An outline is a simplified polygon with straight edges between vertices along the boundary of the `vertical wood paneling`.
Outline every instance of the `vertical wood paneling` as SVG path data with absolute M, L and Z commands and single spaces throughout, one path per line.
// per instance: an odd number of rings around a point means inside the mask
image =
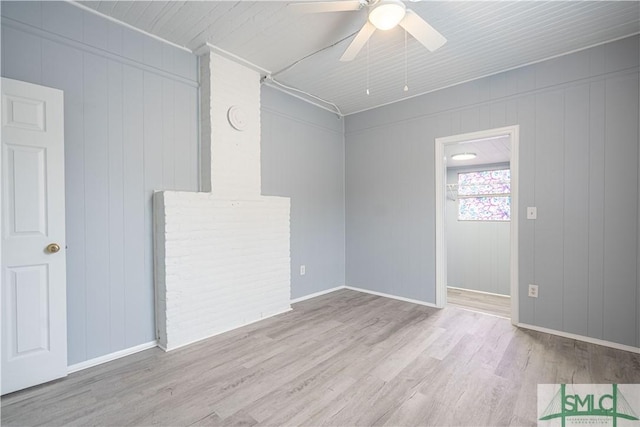
M 341 129 L 330 128 L 324 123 L 329 116 L 335 125 L 335 117 L 323 110 L 308 106 L 299 100 L 264 86 L 261 91 L 261 178 L 263 195 L 285 196 L 291 198 L 290 228 L 291 274 L 291 297 L 296 298 L 343 285 L 345 281 L 344 216 L 344 143 Z M 306 274 L 301 276 L 298 269 L 301 264 L 306 265 Z M 303 109 L 305 114 L 302 118 L 296 117 Z
M 44 74 L 43 85 L 57 88 L 64 91 L 65 151 L 65 188 L 67 255 L 67 300 L 68 358 L 70 365 L 87 359 L 86 337 L 87 333 L 86 317 L 87 309 L 86 301 L 87 289 L 85 277 L 86 266 L 85 217 L 85 187 L 84 107 L 83 103 L 84 97 L 83 75 L 84 71 L 83 53 L 74 49 L 48 40 L 42 40 L 42 65 L 48 72 Z
M 197 174 L 197 166 L 192 165 L 188 147 L 184 149 L 185 140 L 190 141 L 189 137 L 191 134 L 192 121 L 197 119 L 194 117 L 190 117 L 190 102 L 196 102 L 190 95 L 190 89 L 181 85 L 176 85 L 174 89 L 174 111 L 179 111 L 183 114 L 174 114 L 174 131 L 179 143 L 175 144 L 173 149 L 174 165 L 176 173 L 175 186 L 176 190 L 185 190 L 194 188 L 192 179 L 189 177 L 190 173 Z
M 485 126 L 489 126 L 489 123 L 491 123 L 491 105 L 489 104 L 483 104 L 479 106 L 479 127 L 480 129 L 484 127 Z
M 110 319 L 110 341 L 112 349 L 126 349 L 125 338 L 126 334 L 125 311 L 124 228 L 124 193 L 126 184 L 124 180 L 124 164 L 125 148 L 123 144 L 123 104 L 124 100 L 123 87 L 123 65 L 114 61 L 108 61 L 108 140 L 109 150 L 108 154 L 109 172 L 109 229 L 110 303 L 111 314 Z
M 433 216 L 421 215 L 434 209 L 434 177 L 428 173 L 434 150 L 433 139 L 438 132 L 449 131 L 453 125 L 451 114 L 447 114 L 435 120 L 418 121 L 363 133 L 358 138 L 354 145 L 347 144 L 346 190 L 348 204 L 346 225 L 347 233 L 358 237 L 347 240 L 347 262 L 352 268 L 347 270 L 347 284 L 425 301 L 433 300 L 434 246 L 428 242 L 434 242 Z M 408 254 L 406 249 L 412 243 L 417 253 Z M 415 197 L 416 191 L 420 192 L 421 197 Z M 410 161 L 406 153 L 412 153 Z M 396 173 L 401 168 L 404 174 Z
M 564 205 L 564 253 L 563 293 L 564 331 L 583 335 L 587 335 L 588 302 L 589 192 L 589 152 L 588 148 L 589 128 L 583 125 L 589 121 L 589 85 L 583 85 L 565 90 L 564 126 Z
M 346 212 L 347 234 L 353 236 L 346 242 L 346 258 L 347 262 L 346 279 L 348 285 L 357 286 L 374 286 L 374 282 L 370 280 L 369 271 L 376 269 L 376 265 L 368 263 L 372 243 L 373 233 L 367 233 L 368 230 L 376 230 L 372 217 L 375 213 L 373 209 L 374 192 L 370 185 L 376 186 L 370 172 L 378 167 L 373 152 L 372 146 L 366 144 L 368 139 L 373 139 L 373 133 L 364 132 L 354 136 L 346 146 L 346 161 L 349 166 L 345 170 L 346 180 L 346 201 L 347 205 Z M 372 270 L 360 268 L 362 265 L 368 265 Z M 366 167 L 367 164 L 372 164 L 371 168 Z M 292 217 L 294 204 L 292 201 Z
M 117 55 L 122 55 L 123 49 L 123 27 L 117 23 L 109 22 L 107 29 L 107 42 L 108 50 L 113 53 Z
M 495 99 L 501 98 L 505 96 L 508 88 L 506 84 L 505 84 L 507 79 L 507 75 L 503 74 L 499 74 L 488 77 L 489 94 L 490 98 Z
M 175 64 L 174 60 L 175 54 L 175 50 L 172 46 L 164 44 L 162 52 L 162 69 L 167 70 L 167 71 L 175 74 Z
M 42 42 L 40 38 L 29 34 L 25 34 L 15 29 L 4 26 L 2 28 L 2 71 L 4 77 L 25 81 L 38 84 L 42 81 Z
M 85 272 L 86 290 L 87 318 L 87 331 L 104 331 L 107 333 L 87 333 L 87 357 L 91 358 L 110 353 L 110 306 L 104 302 L 110 300 L 109 285 L 109 227 L 108 156 L 109 152 L 108 137 L 107 59 L 84 53 L 84 73 L 83 77 L 84 95 L 84 155 L 85 172 L 84 176 L 85 204 Z
M 125 315 L 127 326 L 126 345 L 130 346 L 141 341 L 146 334 L 142 331 L 147 328 L 139 313 L 139 305 L 146 303 L 139 298 L 142 292 L 139 288 L 148 284 L 148 280 L 144 277 L 146 243 L 143 237 L 145 232 L 145 219 L 146 197 L 144 186 L 144 87 L 143 71 L 124 65 L 123 70 L 124 101 L 123 118 L 123 144 L 128 148 L 123 165 L 124 169 L 124 180 L 126 184 L 124 198 L 124 220 L 125 292 Z
M 198 81 L 198 76 L 197 61 L 194 56 L 190 53 L 186 51 L 179 49 L 174 49 L 174 70 L 176 74 L 190 80 L 194 81 Z
M 6 1 L 2 3 L 2 16 L 10 16 L 16 20 L 39 28 L 42 24 L 42 2 L 32 1 L 25 2 L 23 1 Z
M 507 113 L 506 108 L 506 102 L 499 102 L 491 105 L 491 115 L 490 128 L 496 128 L 505 126 L 508 124 L 506 118 Z
M 518 99 L 511 99 L 506 102 L 506 114 L 505 119 L 506 117 L 505 125 L 512 125 L 517 123 L 518 115 Z
M 604 73 L 606 65 L 605 64 L 606 61 L 605 56 L 605 45 L 601 45 L 596 47 L 589 50 L 589 65 L 592 75 L 596 75 Z
M 161 69 L 163 62 L 163 46 L 165 43 L 153 38 L 145 37 L 144 42 L 144 63 L 153 67 Z
M 519 171 L 520 176 L 519 185 L 519 206 L 520 218 L 518 218 L 519 236 L 518 248 L 519 302 L 519 321 L 525 323 L 534 323 L 534 299 L 527 297 L 527 288 L 529 283 L 536 283 L 535 270 L 535 221 L 526 219 L 526 207 L 535 205 L 535 160 L 536 144 L 535 107 L 535 95 L 530 95 L 518 98 L 517 122 L 520 126 Z
M 183 73 L 195 76 L 196 60 L 192 55 L 175 55 L 176 48 L 146 41 L 146 37 L 63 2 L 17 2 L 2 8 L 2 15 L 71 39 L 75 43 L 55 42 L 42 35 L 3 25 L 2 52 L 4 76 L 64 90 L 65 112 L 65 147 L 67 254 L 68 363 L 73 364 L 154 340 L 151 214 L 149 203 L 151 192 L 156 189 L 172 189 L 197 190 L 197 117 L 197 87 L 141 69 L 129 62 L 102 56 L 104 50 L 141 63 L 146 62 L 173 74 L 177 65 Z M 181 130 L 171 129 L 174 122 L 181 122 Z M 174 91 L 183 95 L 178 102 L 174 101 Z M 170 65 L 165 68 L 165 58 L 171 58 Z
M 152 198 L 154 190 L 163 190 L 163 152 L 162 121 L 163 117 L 162 104 L 163 95 L 162 86 L 162 78 L 154 74 L 144 72 L 144 112 L 143 116 L 144 162 L 144 227 L 143 236 L 153 236 L 153 203 Z M 153 281 L 146 279 L 144 286 L 138 286 L 136 296 L 132 298 L 140 303 L 139 315 L 144 327 L 139 329 L 140 338 L 146 337 L 147 341 L 153 339 L 155 333 L 154 320 L 154 307 L 147 304 L 148 301 L 154 301 L 154 290 Z M 144 278 L 153 278 L 153 239 L 144 239 Z
M 498 292 L 498 271 L 499 269 L 498 264 L 499 260 L 498 259 L 499 243 L 496 239 L 486 246 L 488 246 L 489 262 L 482 266 L 484 271 L 494 284 L 494 288 L 496 293 L 504 293 L 502 292 Z M 497 224 L 492 224 L 492 230 L 494 234 L 497 234 L 498 232 Z M 509 268 L 508 262 L 507 264 L 502 263 L 501 265 L 505 268 Z M 508 290 L 506 294 L 509 294 Z
M 468 109 L 461 112 L 461 133 L 468 133 L 479 128 L 479 119 L 480 117 L 479 112 L 479 108 L 475 107 L 475 108 Z
M 44 1 L 42 4 L 42 29 L 46 30 L 55 34 L 74 40 L 83 41 L 83 16 L 87 13 L 78 8 L 68 6 L 63 7 L 57 2 Z
M 144 62 L 144 41 L 145 39 L 144 35 L 132 29 L 124 27 L 126 28 L 122 28 L 122 35 L 123 39 L 122 50 L 122 55 L 127 58 L 140 62 Z
M 423 134 L 422 142 L 427 144 L 419 153 L 422 162 L 421 174 L 427 172 L 427 176 L 422 179 L 420 190 L 424 197 L 411 204 L 417 208 L 414 212 L 415 224 L 426 223 L 427 227 L 423 230 L 413 229 L 411 233 L 421 237 L 421 243 L 418 254 L 421 265 L 416 281 L 420 284 L 421 291 L 426 301 L 435 301 L 435 216 L 426 218 L 421 215 L 422 212 L 435 212 L 435 175 L 431 167 L 435 161 L 435 138 L 444 134 L 439 133 L 445 130 L 445 125 L 440 123 L 438 118 L 433 117 L 426 120 L 420 120 L 421 124 L 420 129 Z
M 589 149 L 589 178 L 588 182 L 589 192 L 589 220 L 588 271 L 589 275 L 588 282 L 588 335 L 596 338 L 603 339 L 604 281 L 604 241 L 605 167 L 605 118 L 606 114 L 605 95 L 605 81 L 590 83 Z
M 411 158 L 408 162 L 412 171 L 412 183 L 406 184 L 403 200 L 403 208 L 408 215 L 407 227 L 414 230 L 410 233 L 405 233 L 407 240 L 406 246 L 417 248 L 407 257 L 409 264 L 405 274 L 419 290 L 417 294 L 420 299 L 428 301 L 434 300 L 435 296 L 434 288 L 435 278 L 429 274 L 435 267 L 434 245 L 427 244 L 435 239 L 435 228 L 422 228 L 414 226 L 426 220 L 421 213 L 425 211 L 433 210 L 435 200 L 434 195 L 435 187 L 432 179 L 421 179 L 424 172 L 433 162 L 435 147 L 427 142 L 434 139 L 429 139 L 433 134 L 433 120 L 420 121 L 419 126 L 405 127 L 406 136 L 412 143 Z M 417 192 L 424 194 L 424 198 L 411 198 Z
M 180 146 L 185 145 L 187 154 L 186 158 L 188 162 L 180 175 L 186 177 L 187 186 L 184 190 L 195 191 L 199 191 L 199 180 L 198 165 L 200 164 L 199 153 L 199 119 L 198 112 L 199 114 L 198 103 L 199 99 L 198 94 L 198 88 L 188 87 L 188 109 L 184 112 L 188 112 L 187 121 L 189 131 L 185 134 L 186 138 L 186 142 L 182 143 L 182 139 L 176 146 Z M 180 110 L 173 110 L 177 113 Z M 195 74 L 193 78 L 198 78 Z
M 393 154 L 392 148 L 393 144 L 388 144 L 395 136 L 392 129 L 395 125 L 378 130 L 376 139 L 366 142 L 371 155 L 369 164 L 375 166 L 369 173 L 370 175 L 365 189 L 371 199 L 369 209 L 363 213 L 367 218 L 372 230 L 377 230 L 376 234 L 370 236 L 370 244 L 367 245 L 372 261 L 376 260 L 375 265 L 371 265 L 371 270 L 364 283 L 371 283 L 379 288 L 373 290 L 382 292 L 385 287 L 390 287 L 393 292 L 400 293 L 403 285 L 391 280 L 394 273 L 395 267 L 388 257 L 389 245 L 379 245 L 379 241 L 389 242 L 391 224 L 387 222 L 392 218 L 390 212 L 396 203 L 393 180 L 398 178 L 393 173 L 393 161 L 386 157 Z
M 175 104 L 174 89 L 174 82 L 168 79 L 162 79 L 162 118 L 161 122 L 162 130 L 162 152 L 163 188 L 175 188 L 175 160 L 173 151 L 176 146 L 176 135 L 174 131 Z
M 510 233 L 511 224 L 501 227 L 496 223 L 497 235 L 497 243 L 498 247 L 496 255 L 497 259 L 495 263 L 496 272 L 497 292 L 500 294 L 511 295 L 511 280 L 510 276 L 511 266 L 510 262 L 511 256 L 510 241 L 511 231 Z
M 564 159 L 563 145 L 564 131 L 563 121 L 564 113 L 564 100 L 563 93 L 558 91 L 536 95 L 536 133 L 535 166 L 536 179 L 535 194 L 535 204 L 538 214 L 535 223 L 535 253 L 536 283 L 540 286 L 538 298 L 535 302 L 535 324 L 554 329 L 562 329 L 563 279 L 563 217 L 564 195 L 563 175 Z
M 484 79 L 389 106 L 346 117 L 347 183 L 347 279 L 369 277 L 364 272 L 372 262 L 368 246 L 386 244 L 375 237 L 375 226 L 359 220 L 371 209 L 371 202 L 380 196 L 363 191 L 370 179 L 402 183 L 403 179 L 386 176 L 392 174 L 409 175 L 402 166 L 392 171 L 380 166 L 383 149 L 370 150 L 388 138 L 386 131 L 399 123 L 408 128 L 387 142 L 401 151 L 400 161 L 394 157 L 393 164 L 408 162 L 413 155 L 403 138 L 416 138 L 420 129 L 426 143 L 433 144 L 434 137 L 451 135 L 457 129 L 472 131 L 513 124 L 520 125 L 519 308 L 519 321 L 628 345 L 637 345 L 640 289 L 638 283 L 638 145 L 639 125 L 638 38 L 630 38 L 591 49 L 575 56 L 507 72 L 504 78 Z M 433 207 L 419 207 L 415 203 L 409 206 L 424 220 L 409 231 L 415 234 L 433 229 Z M 414 182 L 433 182 L 432 157 Z M 433 240 L 425 239 L 402 250 L 405 257 L 432 244 Z M 477 128 L 467 125 L 465 118 L 474 107 L 478 110 Z M 538 206 L 538 220 L 525 220 L 526 206 Z M 530 282 L 540 285 L 538 299 L 527 297 L 527 286 Z M 432 193 L 416 188 L 412 200 L 433 197 Z M 374 187 L 372 191 L 389 193 L 395 190 Z M 398 203 L 398 199 L 390 196 L 387 203 Z M 432 270 L 425 273 L 427 279 L 433 279 Z M 491 99 L 505 95 L 511 98 Z M 464 85 L 468 93 L 460 93 Z
M 604 314 L 603 335 L 605 339 L 617 342 L 633 343 L 636 337 L 632 327 L 636 321 L 636 310 L 637 277 L 636 264 L 637 259 L 638 177 L 638 76 L 634 75 L 609 79 L 606 83 L 605 94 L 606 115 L 605 124 L 605 172 L 604 285 Z
M 639 41 L 638 37 L 627 37 L 615 43 L 609 43 L 604 51 L 604 58 L 605 70 L 608 72 L 615 72 L 616 70 L 627 69 L 632 69 L 638 66 L 639 54 L 638 45 Z
M 461 113 L 457 111 L 451 114 L 451 133 L 454 134 L 458 134 L 462 133 L 462 128 L 461 124 L 461 120 L 462 122 Z
M 85 13 L 83 16 L 83 40 L 86 44 L 105 50 L 109 50 L 109 44 L 108 29 L 109 21 L 107 21 L 98 15 Z

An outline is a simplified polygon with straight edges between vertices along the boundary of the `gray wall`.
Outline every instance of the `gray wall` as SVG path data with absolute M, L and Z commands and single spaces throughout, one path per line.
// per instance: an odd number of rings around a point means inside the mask
M 291 298 L 296 298 L 343 285 L 345 281 L 344 152 L 343 121 L 334 114 L 264 85 L 262 91 L 261 130 L 261 155 L 262 191 L 264 195 L 286 196 L 291 198 Z M 306 265 L 306 276 L 300 276 L 300 264 Z
M 435 261 L 434 138 L 513 124 L 520 124 L 519 308 L 521 322 L 634 346 L 640 343 L 638 320 L 638 200 L 639 40 L 636 36 L 347 117 L 346 124 L 346 284 L 433 303 L 435 299 Z M 525 206 L 538 206 L 538 219 L 530 222 L 525 219 Z M 539 299 L 527 298 L 527 283 L 539 284 Z
M 510 221 L 458 221 L 458 199 L 452 200 L 447 197 L 446 206 L 447 277 L 447 285 L 467 289 L 506 295 L 510 295 Z M 505 164 L 478 166 L 447 169 L 447 184 L 458 184 L 458 173 L 486 170 L 509 169 L 509 163 Z
M 153 305 L 151 194 L 153 190 L 168 189 L 197 190 L 197 58 L 189 53 L 153 39 L 63 2 L 2 2 L 2 76 L 61 89 L 65 99 L 65 141 L 68 331 L 69 365 L 155 340 Z

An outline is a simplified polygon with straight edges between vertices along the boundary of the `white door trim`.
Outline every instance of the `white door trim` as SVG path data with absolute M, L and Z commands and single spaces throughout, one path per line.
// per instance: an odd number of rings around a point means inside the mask
M 445 227 L 446 185 L 446 159 L 444 154 L 445 146 L 470 140 L 488 138 L 503 135 L 510 135 L 511 151 L 510 167 L 511 171 L 511 210 L 510 233 L 510 281 L 511 303 L 511 323 L 517 326 L 519 317 L 518 294 L 518 226 L 519 219 L 518 206 L 519 160 L 519 125 L 505 127 L 490 129 L 481 131 L 438 138 L 435 139 L 436 230 L 436 306 L 442 308 L 446 305 L 447 263 L 447 251 Z

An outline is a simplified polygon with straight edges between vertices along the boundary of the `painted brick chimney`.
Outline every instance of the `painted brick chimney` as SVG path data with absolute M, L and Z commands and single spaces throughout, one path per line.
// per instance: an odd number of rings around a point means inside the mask
M 260 147 L 260 76 L 258 72 L 207 49 L 200 58 L 201 100 L 201 175 L 205 192 L 198 193 L 170 191 L 157 192 L 154 199 L 155 243 L 156 320 L 159 345 L 166 350 L 171 350 L 208 337 L 290 310 L 290 203 L 288 198 L 261 196 Z

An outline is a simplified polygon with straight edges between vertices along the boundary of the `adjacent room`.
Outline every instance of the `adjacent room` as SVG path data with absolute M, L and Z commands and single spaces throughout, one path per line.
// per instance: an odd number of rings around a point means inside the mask
M 488 1 L 362 0 L 296 1 L 2 1 L 1 13 L 2 137 L 0 168 L 2 188 L 1 415 L 2 425 L 437 426 L 554 425 L 638 422 L 640 412 L 640 1 Z
M 510 227 L 511 177 L 510 156 L 511 144 L 509 135 L 500 135 L 499 131 L 495 136 L 449 144 L 445 149 L 447 162 L 446 177 L 446 214 L 445 225 L 447 252 L 447 302 L 469 309 L 510 318 L 510 296 Z

